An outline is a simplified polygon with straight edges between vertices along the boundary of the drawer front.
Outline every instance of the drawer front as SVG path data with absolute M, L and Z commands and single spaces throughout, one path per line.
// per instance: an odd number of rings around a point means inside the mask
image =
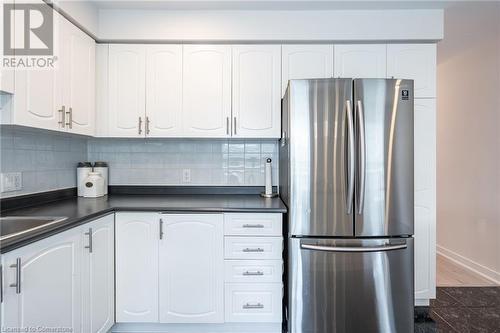
M 224 231 L 225 235 L 248 236 L 282 236 L 282 214 L 276 213 L 248 213 L 244 214 L 224 214 Z
M 282 322 L 282 283 L 262 284 L 236 284 L 228 283 L 225 288 L 225 322 Z
M 282 260 L 225 260 L 225 282 L 243 283 L 254 282 L 266 283 L 275 282 L 280 283 L 282 280 L 282 275 L 283 265 Z
M 281 237 L 231 237 L 225 236 L 225 246 L 224 250 L 225 254 L 225 259 L 282 259 L 282 250 L 283 242 Z

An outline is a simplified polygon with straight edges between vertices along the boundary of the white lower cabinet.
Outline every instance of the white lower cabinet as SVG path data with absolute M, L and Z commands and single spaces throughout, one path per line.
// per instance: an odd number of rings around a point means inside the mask
M 81 325 L 82 306 L 81 302 L 82 282 L 82 241 L 80 229 L 73 229 L 34 243 L 8 253 L 4 255 L 4 301 L 2 305 L 2 329 L 28 329 L 40 327 L 60 327 L 69 328 L 74 332 L 82 332 Z
M 162 238 L 160 242 L 160 322 L 165 323 L 224 323 L 224 290 L 223 231 L 223 214 L 166 214 L 161 216 L 162 228 Z
M 108 332 L 114 323 L 114 214 L 111 214 L 87 224 L 82 227 L 83 243 L 84 247 L 83 264 L 83 332 L 102 333 Z
M 127 212 L 119 212 L 115 214 L 116 224 L 116 287 L 116 322 L 158 322 L 158 255 L 160 224 L 159 213 Z
M 225 322 L 281 322 L 282 318 L 282 283 L 262 284 L 252 284 L 248 283 L 242 284 L 235 284 L 231 283 L 226 285 L 225 292 Z
M 114 254 L 113 243 L 113 215 L 108 215 L 95 221 L 36 242 L 5 254 L 2 259 L 3 271 L 2 289 L 3 293 L 2 312 L 2 330 L 14 329 L 16 331 L 23 329 L 29 331 L 39 328 L 67 328 L 74 332 L 88 333 L 107 332 L 114 323 L 114 293 L 113 260 Z M 92 227 L 91 236 L 84 234 Z M 92 253 L 87 247 L 91 243 Z

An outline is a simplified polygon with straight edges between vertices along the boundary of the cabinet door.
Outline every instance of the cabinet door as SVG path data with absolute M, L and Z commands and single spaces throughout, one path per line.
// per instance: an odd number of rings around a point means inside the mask
M 145 60 L 146 54 L 144 45 L 133 45 L 113 44 L 109 46 L 109 75 L 108 82 L 109 86 L 108 109 L 108 136 L 117 137 L 144 137 L 145 111 Z
M 148 123 L 146 136 L 155 137 L 177 137 L 182 135 L 182 128 L 181 124 L 182 116 L 182 45 L 148 45 L 146 48 L 146 114 Z
M 325 78 L 329 78 L 333 77 L 333 45 L 282 45 L 282 96 L 283 96 L 288 85 L 288 81 L 292 79 L 304 79 Z
M 348 44 L 344 45 L 334 45 L 334 76 L 344 78 L 386 78 L 386 44 Z
M 431 98 L 436 97 L 436 44 L 389 44 L 387 47 L 387 76 L 397 78 L 414 80 L 414 95 L 418 98 Z
M 83 291 L 82 295 L 83 301 L 83 331 L 91 333 L 107 333 L 114 323 L 114 214 L 112 214 L 87 224 L 80 228 L 84 246 L 83 255 L 84 259 L 83 286 Z
M 115 213 L 116 241 L 116 322 L 158 322 L 158 253 L 159 231 L 159 216 L 155 213 Z
M 223 220 L 222 215 L 209 214 L 195 215 L 181 215 L 167 214 L 162 216 L 163 226 L 163 238 L 160 243 L 160 297 L 160 322 L 167 323 L 222 323 L 224 319 L 224 300 L 223 283 L 224 276 L 223 253 Z
M 241 45 L 232 47 L 232 71 L 233 75 L 232 86 L 232 107 L 233 125 L 232 136 L 248 138 L 279 138 L 281 125 L 281 88 L 280 84 L 281 60 L 281 45 Z
M 82 249 L 80 232 L 76 229 L 46 239 L 7 253 L 4 258 L 5 267 L 4 296 L 3 327 L 66 327 L 71 328 L 73 332 L 81 332 L 81 259 Z M 20 281 L 15 267 L 10 266 L 16 264 L 16 259 L 20 264 Z M 20 291 L 16 294 L 16 288 L 8 286 L 20 282 Z
M 230 137 L 231 99 L 231 46 L 227 45 L 183 45 L 183 109 L 182 118 L 184 135 L 192 137 Z
M 63 73 L 65 61 L 67 61 L 67 45 L 62 42 L 62 34 L 60 26 L 63 19 L 58 13 L 54 13 L 53 19 L 55 43 L 60 42 L 54 49 L 57 60 L 54 64 L 54 67 L 49 69 L 16 69 L 14 83 L 14 113 L 13 124 L 52 130 L 64 130 L 62 121 L 63 89 Z M 22 21 L 16 20 L 15 25 L 16 30 L 25 29 L 22 25 Z M 23 34 L 16 34 L 16 37 L 21 37 Z M 23 43 L 16 40 L 16 44 Z
M 415 159 L 415 236 L 415 298 L 427 300 L 435 297 L 436 287 L 436 177 L 436 101 L 432 99 L 415 100 L 415 126 L 414 130 L 415 134 L 415 145 L 414 149 Z
M 69 61 L 64 84 L 65 91 L 63 103 L 66 107 L 67 114 L 70 132 L 87 135 L 94 135 L 95 131 L 95 41 L 67 20 L 62 26 L 66 30 Z

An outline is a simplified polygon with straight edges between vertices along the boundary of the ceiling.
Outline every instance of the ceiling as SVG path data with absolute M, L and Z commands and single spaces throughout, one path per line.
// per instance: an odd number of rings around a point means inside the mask
M 347 1 L 343 0 L 275 0 L 271 1 L 267 0 L 221 0 L 217 1 L 209 0 L 148 0 L 144 1 L 132 0 L 81 0 L 84 2 L 91 2 L 99 9 L 155 9 L 178 10 L 335 10 L 366 9 L 370 10 L 383 9 L 437 9 L 444 8 L 458 1 L 441 1 L 409 0 L 387 1 L 365 0 L 360 1 L 354 0 Z

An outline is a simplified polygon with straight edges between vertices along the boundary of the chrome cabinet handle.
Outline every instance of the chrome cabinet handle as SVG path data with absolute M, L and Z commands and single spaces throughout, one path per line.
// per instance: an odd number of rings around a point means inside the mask
M 138 133 L 139 135 L 142 134 L 142 117 L 138 117 Z
M 92 236 L 93 232 L 92 228 L 90 228 L 87 230 L 89 231 L 84 234 L 89 236 L 89 241 L 88 246 L 85 246 L 85 248 L 89 249 L 89 253 L 92 253 L 93 251 L 93 238 Z
M 243 305 L 243 309 L 263 309 L 264 307 L 264 305 L 260 303 L 255 304 L 245 303 L 247 304 Z
M 146 134 L 148 134 L 149 136 L 150 132 L 150 120 L 148 116 L 146 116 L 146 122 L 145 124 Z
M 3 303 L 3 265 L 0 264 L 0 303 Z
M 354 126 L 352 109 L 350 100 L 346 100 L 346 117 L 348 133 L 348 144 L 349 142 L 348 151 L 349 155 L 345 157 L 348 161 L 348 179 L 347 183 L 346 204 L 346 212 L 348 215 L 352 213 L 354 194 L 355 172 L 354 155 L 355 157 L 354 136 Z
M 366 150 L 364 116 L 362 103 L 359 99 L 357 102 L 358 120 L 359 128 L 358 126 L 359 136 L 359 145 L 360 149 L 359 160 L 360 171 L 359 174 L 360 175 L 358 197 L 358 215 L 362 215 L 363 210 L 365 194 L 366 164 Z
M 160 221 L 159 236 L 160 240 L 163 239 L 164 232 L 163 231 L 163 221 L 161 218 Z
M 245 248 L 241 251 L 246 252 L 264 252 L 264 249 L 260 248 Z
M 263 276 L 264 274 L 264 272 L 260 271 L 246 271 L 241 275 L 246 276 Z
M 66 113 L 64 104 L 58 111 L 60 114 L 61 112 L 61 119 L 58 123 L 60 124 L 61 128 L 65 128 L 66 123 L 65 118 Z
M 230 121 L 229 117 L 226 117 L 226 134 L 229 135 L 230 133 Z
M 237 135 L 237 119 L 238 118 L 234 117 L 234 131 L 233 129 L 234 135 Z
M 266 227 L 262 224 L 243 224 L 243 228 L 263 228 Z
M 8 285 L 11 287 L 15 287 L 16 289 L 16 294 L 20 294 L 21 292 L 21 258 L 17 258 L 15 264 L 10 265 L 11 268 L 15 268 L 16 270 L 16 282 L 12 284 Z
M 301 249 L 330 252 L 381 252 L 394 250 L 407 249 L 407 244 L 395 245 L 390 245 L 371 247 L 353 247 L 321 246 L 317 245 L 301 244 Z
M 68 122 L 67 120 L 66 124 L 70 129 L 72 129 L 72 109 L 70 106 L 67 112 L 66 110 L 66 112 L 68 116 Z

